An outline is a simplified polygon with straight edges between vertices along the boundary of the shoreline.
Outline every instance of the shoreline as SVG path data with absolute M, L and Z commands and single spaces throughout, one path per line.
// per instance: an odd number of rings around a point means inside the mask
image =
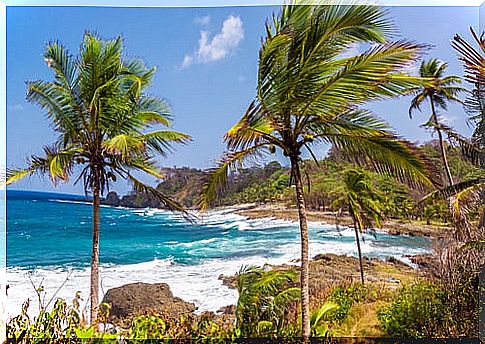
M 298 222 L 298 212 L 296 207 L 290 207 L 280 204 L 259 204 L 249 203 L 247 204 L 240 204 L 229 206 L 223 206 L 211 209 L 211 211 L 231 211 L 232 213 L 247 217 L 249 219 L 275 219 Z M 427 237 L 435 240 L 442 237 L 443 232 L 452 228 L 442 224 L 440 225 L 420 223 L 416 221 L 410 221 L 406 222 L 394 219 L 383 221 L 382 228 L 379 228 L 391 235 L 405 235 L 413 237 Z M 307 216 L 308 222 L 323 223 L 330 225 L 337 225 L 351 227 L 353 222 L 348 215 L 340 216 L 337 220 L 335 212 L 325 212 L 307 209 Z
M 227 276 L 235 274 L 242 265 L 266 263 L 274 267 L 283 266 L 298 266 L 298 256 L 297 251 L 292 253 L 290 245 L 284 256 L 279 256 L 263 258 L 259 255 L 234 259 L 210 259 L 200 264 L 194 265 L 173 264 L 170 259 L 158 259 L 141 263 L 101 266 L 102 296 L 108 289 L 131 283 L 137 282 L 158 283 L 167 283 L 171 288 L 175 296 L 187 301 L 196 303 L 200 311 L 214 311 L 224 306 L 235 303 L 236 298 L 235 291 L 227 288 L 219 278 L 220 274 Z M 240 216 L 246 217 L 244 221 L 249 221 L 255 218 L 265 218 L 276 221 L 280 218 L 294 223 L 296 214 L 296 210 L 285 218 L 281 214 L 288 213 L 288 209 L 282 209 L 278 212 L 274 212 L 274 206 L 262 206 L 254 204 L 238 204 L 209 210 L 207 215 L 228 215 L 234 223 L 241 222 L 236 218 Z M 9 299 L 16 304 L 11 310 L 10 315 L 16 315 L 15 308 L 20 307 L 26 296 L 33 300 L 31 307 L 35 308 L 34 294 L 27 280 L 27 270 L 9 270 L 11 285 Z M 58 296 L 70 301 L 77 290 L 81 290 L 84 296 L 88 295 L 89 268 L 74 271 L 69 281 Z M 50 296 L 62 282 L 64 278 L 58 269 L 52 269 L 39 268 L 33 275 L 34 280 L 37 284 L 45 278 L 46 284 L 45 289 Z M 353 257 L 346 253 L 326 249 L 318 243 L 313 246 L 312 262 L 317 255 L 329 253 L 339 257 L 332 261 L 347 261 L 348 271 L 352 270 L 353 279 L 358 275 L 358 265 Z M 336 270 L 329 274 L 340 280 L 339 274 L 345 277 L 345 272 Z M 194 239 L 187 247 L 191 247 L 193 242 L 207 245 L 199 240 Z M 257 212 L 257 216 L 247 216 L 248 212 Z M 215 223 L 221 222 L 220 216 L 216 216 Z M 380 262 L 385 263 L 387 258 L 378 258 Z M 316 222 L 314 217 L 310 217 L 311 222 Z M 405 268 L 415 271 L 412 266 Z M 353 245 L 353 238 L 348 245 Z M 244 228 L 240 234 L 244 235 Z M 410 256 L 416 254 L 409 252 Z M 300 246 L 295 243 L 295 248 Z M 124 208 L 130 210 L 136 208 Z

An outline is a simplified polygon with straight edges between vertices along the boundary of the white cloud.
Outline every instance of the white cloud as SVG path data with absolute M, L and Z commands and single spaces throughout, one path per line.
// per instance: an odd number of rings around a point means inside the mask
M 194 58 L 192 56 L 186 55 L 185 54 L 184 59 L 182 63 L 182 67 L 185 68 L 189 66 L 193 63 Z
M 205 26 L 209 25 L 211 21 L 211 17 L 209 15 L 205 15 L 203 16 L 199 16 L 195 18 L 194 19 L 194 23 L 200 25 Z
M 182 68 L 186 68 L 195 63 L 208 63 L 220 60 L 226 57 L 237 47 L 244 37 L 243 24 L 239 16 L 230 15 L 223 23 L 222 30 L 211 38 L 209 31 L 201 31 L 198 48 L 193 54 L 186 54 L 182 63 Z

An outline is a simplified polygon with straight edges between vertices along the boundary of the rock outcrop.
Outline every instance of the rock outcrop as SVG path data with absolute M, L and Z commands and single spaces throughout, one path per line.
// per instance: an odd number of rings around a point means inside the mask
M 173 296 L 168 285 L 164 283 L 153 284 L 143 283 L 131 283 L 120 287 L 109 289 L 103 299 L 103 303 L 110 304 L 110 313 L 109 320 L 115 323 L 129 323 L 133 317 L 144 314 L 153 313 L 164 314 L 171 318 L 177 318 L 185 314 L 192 314 L 196 309 L 195 305 Z
M 102 202 L 102 204 L 117 207 L 120 205 L 120 199 L 118 195 L 115 191 L 110 191 Z

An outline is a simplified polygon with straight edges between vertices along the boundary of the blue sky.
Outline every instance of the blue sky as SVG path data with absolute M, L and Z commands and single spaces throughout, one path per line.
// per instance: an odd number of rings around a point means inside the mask
M 167 99 L 175 119 L 175 129 L 189 133 L 195 139 L 191 145 L 178 148 L 174 155 L 159 161 L 162 166 L 189 166 L 204 168 L 211 166 L 223 150 L 222 135 L 239 118 L 255 95 L 258 51 L 265 19 L 279 8 L 268 6 L 252 7 L 186 8 L 120 8 L 98 7 L 7 7 L 7 165 L 22 166 L 27 156 L 41 152 L 42 145 L 56 140 L 43 111 L 25 101 L 25 80 L 52 79 L 52 74 L 43 61 L 42 54 L 46 41 L 59 39 L 73 54 L 77 53 L 84 30 L 95 31 L 104 38 L 112 38 L 120 34 L 124 37 L 125 51 L 128 56 L 142 58 L 150 66 L 157 66 L 157 73 L 149 92 Z M 434 45 L 428 55 L 449 62 L 449 73 L 462 75 L 462 68 L 449 43 L 455 32 L 469 38 L 468 26 L 478 27 L 478 7 L 391 7 L 390 14 L 403 37 Z M 406 116 L 410 98 L 369 104 L 369 107 L 390 123 L 400 134 L 412 140 L 426 141 L 431 136 L 418 126 L 427 120 L 427 111 L 411 120 Z M 469 133 L 464 112 L 459 105 L 449 107 L 446 119 L 463 134 Z M 54 189 L 48 181 L 35 177 L 19 183 L 14 188 L 45 190 Z M 67 184 L 58 186 L 57 191 L 82 193 L 81 187 Z M 124 182 L 118 182 L 114 189 L 123 192 L 130 187 Z M 317 155 L 324 156 L 326 148 L 322 147 Z

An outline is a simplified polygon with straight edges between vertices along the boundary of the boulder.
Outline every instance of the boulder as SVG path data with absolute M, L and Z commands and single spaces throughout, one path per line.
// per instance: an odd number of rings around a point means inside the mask
M 195 305 L 173 296 L 168 285 L 164 283 L 151 284 L 145 283 L 131 283 L 120 287 L 109 289 L 103 299 L 103 303 L 110 304 L 110 315 L 109 319 L 115 323 L 121 322 L 126 323 L 136 316 L 151 313 L 164 314 L 171 318 L 177 318 L 185 314 L 192 314 L 196 309 Z
M 133 194 L 126 195 L 121 198 L 120 203 L 121 206 L 131 208 L 162 208 L 161 202 L 152 195 L 148 195 L 136 193 L 131 193 Z

